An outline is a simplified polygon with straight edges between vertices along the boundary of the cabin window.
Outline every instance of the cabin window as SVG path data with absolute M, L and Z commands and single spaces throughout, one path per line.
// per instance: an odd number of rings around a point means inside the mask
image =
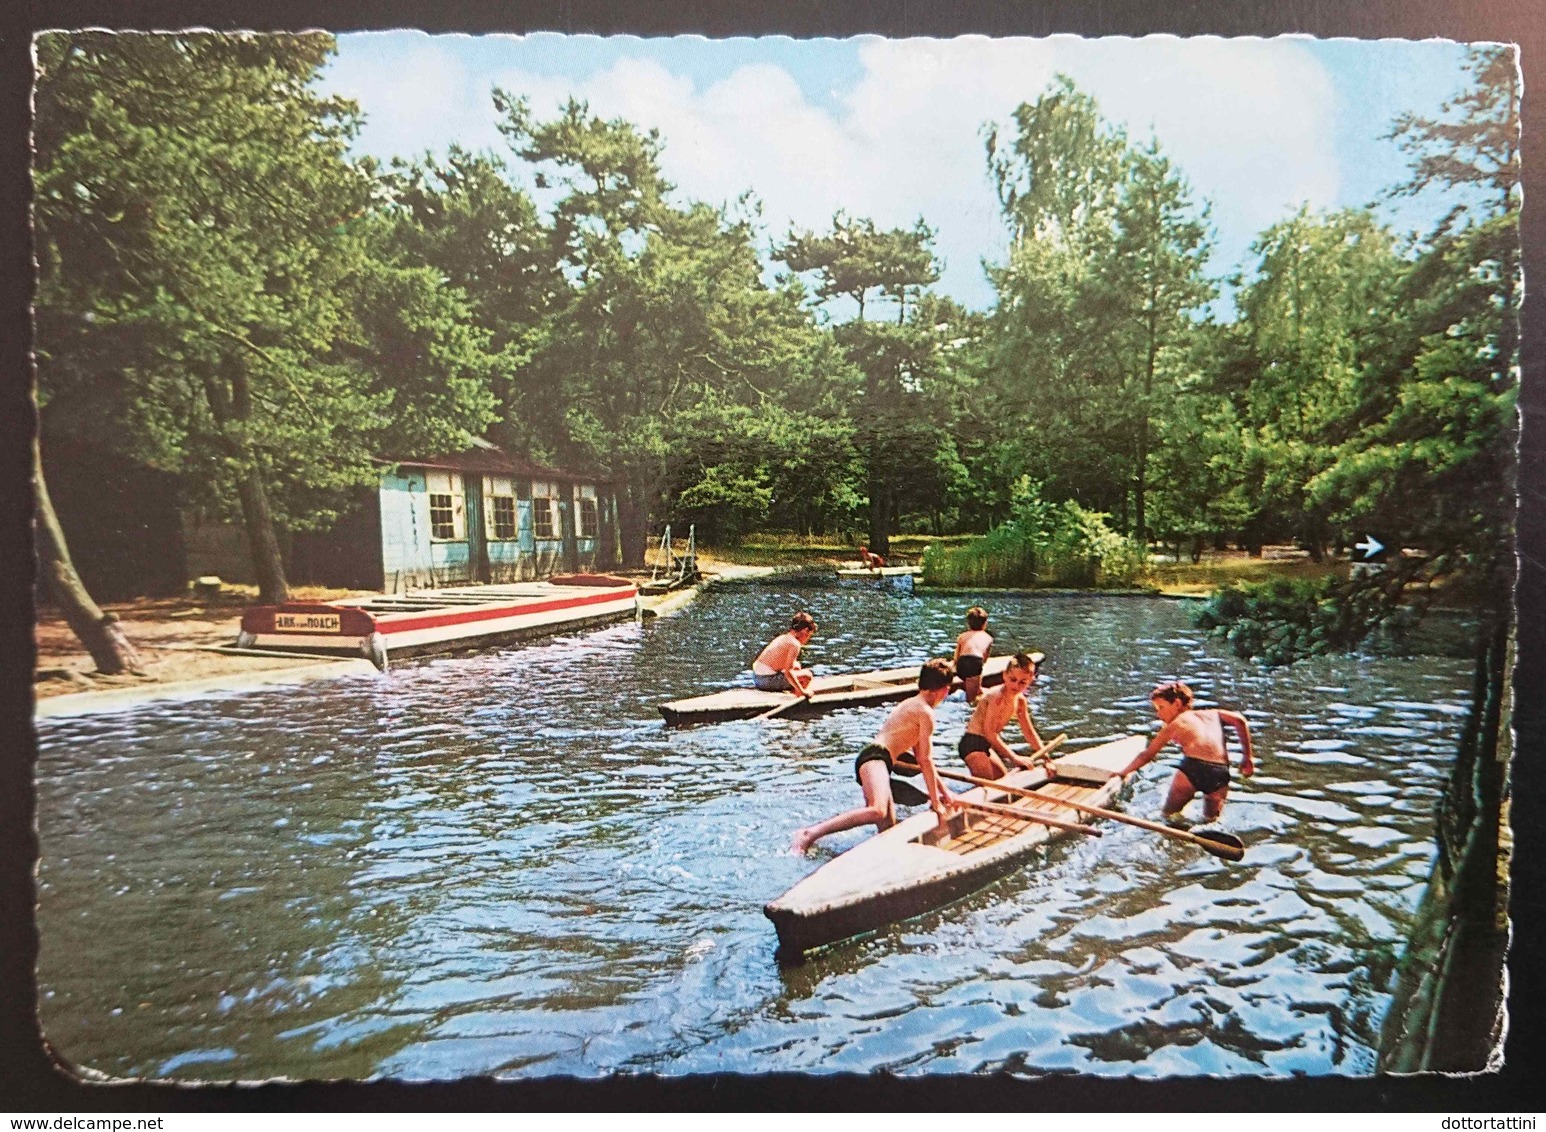
M 556 539 L 556 498 L 557 490 L 556 485 L 550 483 L 534 482 L 532 486 L 533 535 L 538 539 Z
M 598 525 L 595 510 L 595 488 L 583 483 L 580 487 L 575 487 L 575 500 L 579 505 L 575 511 L 575 538 L 597 538 Z
M 488 476 L 483 480 L 491 538 L 495 541 L 510 541 L 517 539 L 517 517 L 514 481 L 509 477 Z
M 459 541 L 466 539 L 465 495 L 461 477 L 458 473 L 430 471 L 426 477 L 430 505 L 431 539 L 439 541 Z
M 507 541 L 516 539 L 516 516 L 515 501 L 513 497 L 493 497 L 493 527 L 495 540 Z

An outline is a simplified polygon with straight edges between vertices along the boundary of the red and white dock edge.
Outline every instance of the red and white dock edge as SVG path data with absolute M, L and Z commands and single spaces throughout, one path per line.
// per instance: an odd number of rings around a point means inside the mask
M 542 636 L 634 617 L 638 608 L 638 588 L 632 581 L 606 574 L 555 575 L 547 580 L 503 585 L 471 586 L 323 602 L 297 602 L 249 608 L 243 615 L 237 646 L 243 648 L 366 656 L 384 671 L 389 657 L 455 650 Z

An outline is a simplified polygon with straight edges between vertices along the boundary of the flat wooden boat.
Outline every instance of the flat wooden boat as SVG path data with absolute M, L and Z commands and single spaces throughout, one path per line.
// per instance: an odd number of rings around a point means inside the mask
M 763 909 L 778 933 L 780 959 L 798 963 L 806 952 L 933 911 L 1019 869 L 1047 842 L 1082 835 L 1000 812 L 961 811 L 943 831 L 932 811 L 925 810 L 866 840 L 827 863 Z M 1131 736 L 1053 759 L 1054 774 L 1042 769 L 1016 771 L 1005 778 L 1006 784 L 1037 789 L 1044 794 L 1106 808 L 1117 799 L 1123 785 L 1105 777 L 1124 768 L 1147 742 L 1143 736 Z M 957 795 L 961 800 L 990 803 L 1036 813 L 1065 822 L 1088 824 L 1091 820 L 1069 806 L 1054 806 L 996 789 L 976 787 Z
M 903 699 L 915 693 L 920 667 L 914 666 L 816 678 L 813 682 L 811 699 L 792 706 L 782 713 L 782 717 L 808 717 L 837 709 L 872 705 Z M 754 717 L 791 701 L 792 693 L 764 691 L 751 687 L 735 687 L 707 695 L 661 704 L 660 710 L 667 724 L 674 726 L 717 722 Z M 1000 682 L 1010 657 L 990 657 L 983 668 L 983 684 L 988 687 Z
M 859 563 L 847 563 L 837 569 L 838 576 L 844 578 L 867 578 L 871 579 L 912 578 L 921 576 L 923 571 L 920 566 L 900 566 L 866 567 Z

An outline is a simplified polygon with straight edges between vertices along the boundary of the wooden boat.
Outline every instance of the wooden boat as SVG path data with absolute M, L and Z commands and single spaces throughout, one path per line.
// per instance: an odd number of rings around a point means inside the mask
M 814 679 L 811 700 L 792 706 L 781 714 L 786 717 L 807 717 L 842 708 L 865 706 L 903 699 L 915 693 L 920 668 L 915 666 L 822 677 Z M 661 704 L 660 710 L 667 724 L 673 726 L 717 722 L 754 717 L 791 701 L 791 693 L 764 691 L 749 686 L 731 688 L 707 695 Z M 1010 657 L 990 657 L 983 668 L 983 684 L 989 687 L 1000 682 Z
M 364 655 L 384 670 L 389 657 L 469 648 L 547 635 L 634 617 L 639 593 L 631 580 L 604 575 L 560 575 L 541 581 L 503 585 L 470 586 L 322 602 L 297 602 L 249 608 L 243 615 L 238 647 L 327 654 Z
M 933 812 L 925 810 L 846 851 L 764 907 L 776 929 L 781 959 L 797 963 L 806 952 L 936 910 L 1020 868 L 1046 842 L 1082 835 L 999 812 L 961 811 L 946 830 L 941 830 Z M 1054 775 L 1042 769 L 1016 771 L 1005 778 L 1006 784 L 1037 789 L 1042 793 L 1107 808 L 1118 797 L 1122 784 L 1106 777 L 1124 768 L 1147 742 L 1143 736 L 1131 736 L 1053 759 Z M 1069 806 L 1055 807 L 1000 790 L 976 787 L 956 796 L 965 801 L 984 802 L 1035 812 L 1061 821 L 1087 824 L 1090 820 Z
M 837 569 L 838 576 L 844 578 L 891 579 L 892 578 L 915 578 L 922 575 L 922 568 L 918 566 L 900 566 L 868 567 L 856 562 L 844 564 Z

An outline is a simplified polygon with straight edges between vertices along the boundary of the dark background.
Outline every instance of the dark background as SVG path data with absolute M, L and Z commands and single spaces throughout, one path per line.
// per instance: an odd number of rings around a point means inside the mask
M 0 1112 L 263 1110 L 639 1110 L 747 1109 L 868 1110 L 864 1119 L 884 1121 L 888 1113 L 972 1109 L 1122 1111 L 1422 1111 L 1473 1113 L 1546 1109 L 1539 1054 L 1542 1023 L 1541 932 L 1546 917 L 1541 756 L 1546 725 L 1546 620 L 1542 617 L 1546 585 L 1546 317 L 1537 291 L 1546 279 L 1546 127 L 1541 89 L 1546 89 L 1546 6 L 1532 0 L 1040 0 L 977 2 L 906 0 L 719 0 L 499 0 L 332 2 L 63 0 L 0 6 L 0 807 Z M 31 267 L 27 210 L 30 35 L 34 29 L 89 27 L 153 30 L 190 28 L 280 30 L 415 27 L 431 32 L 555 32 L 640 35 L 947 36 L 961 35 L 1272 35 L 1513 41 L 1522 45 L 1525 270 L 1516 696 L 1515 702 L 1513 940 L 1509 961 L 1510 1019 L 1503 1071 L 1469 1078 L 1418 1077 L 1349 1079 L 1135 1081 L 1062 1077 L 1025 1081 L 1006 1078 L 765 1077 L 623 1078 L 594 1082 L 552 1079 L 507 1084 L 478 1080 L 442 1085 L 269 1085 L 255 1088 L 80 1084 L 54 1068 L 40 1037 L 35 1014 L 33 895 L 32 587 L 30 443 L 34 415 L 28 362 Z

